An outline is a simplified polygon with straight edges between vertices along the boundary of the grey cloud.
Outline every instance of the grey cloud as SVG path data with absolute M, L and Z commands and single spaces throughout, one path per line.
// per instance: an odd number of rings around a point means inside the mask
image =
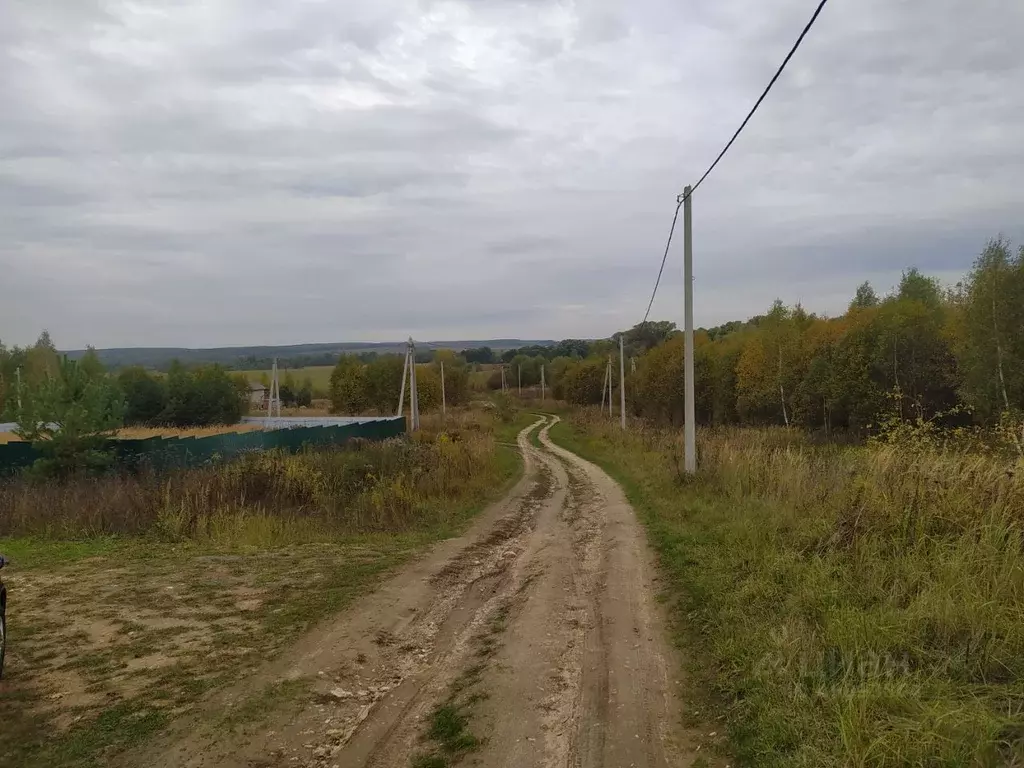
M 676 194 L 709 164 L 758 94 L 811 11 L 806 0 L 700 2 L 507 0 L 264 3 L 245 10 L 226 2 L 11 0 L 0 28 L 0 339 L 28 342 L 46 325 L 61 345 L 200 345 L 457 336 L 598 336 L 640 320 L 657 268 Z M 987 238 L 1000 232 L 1022 241 L 1024 62 L 1017 54 L 1024 27 L 1024 6 L 999 0 L 939 0 L 929 5 L 866 0 L 829 5 L 772 96 L 694 201 L 698 323 L 714 323 L 763 311 L 776 296 L 825 312 L 841 312 L 857 283 L 867 278 L 885 291 L 911 263 L 951 280 L 964 271 Z M 681 318 L 679 252 L 673 251 L 655 313 Z
M 507 239 L 490 245 L 488 250 L 497 255 L 513 255 L 554 248 L 560 241 L 552 237 L 524 235 Z

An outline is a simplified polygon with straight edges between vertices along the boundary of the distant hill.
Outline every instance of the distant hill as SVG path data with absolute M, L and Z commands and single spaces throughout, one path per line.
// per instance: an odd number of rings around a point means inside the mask
M 174 359 L 188 365 L 216 363 L 231 368 L 243 370 L 263 367 L 267 361 L 277 358 L 281 367 L 290 368 L 333 364 L 341 354 L 375 354 L 404 353 L 405 341 L 375 343 L 367 342 L 348 342 L 270 346 L 248 346 L 199 349 L 164 347 L 113 348 L 96 350 L 102 362 L 109 368 L 114 369 L 137 365 L 152 369 L 166 369 Z M 417 342 L 417 350 L 450 349 L 457 351 L 485 346 L 497 351 L 532 346 L 552 346 L 557 343 L 552 340 L 491 339 L 487 340 L 470 340 Z M 79 359 L 86 350 L 72 350 L 65 353 L 72 359 Z

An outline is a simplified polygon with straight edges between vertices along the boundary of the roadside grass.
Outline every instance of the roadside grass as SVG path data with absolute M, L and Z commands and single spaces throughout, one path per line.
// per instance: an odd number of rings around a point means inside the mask
M 4 576 L 9 592 L 9 665 L 0 687 L 0 766 L 102 766 L 113 755 L 151 737 L 211 692 L 253 673 L 320 620 L 334 614 L 435 541 L 458 534 L 484 505 L 504 493 L 520 472 L 519 452 L 497 445 L 499 431 L 485 413 L 451 415 L 445 432 L 428 426 L 410 441 L 362 446 L 347 452 L 254 457 L 246 469 L 262 483 L 231 486 L 234 501 L 249 493 L 246 504 L 210 505 L 210 474 L 183 486 L 208 492 L 176 499 L 168 482 L 161 508 L 131 534 L 89 535 L 90 514 L 28 527 L 32 534 L 4 538 L 3 551 L 12 561 Z M 238 728 L 308 694 L 307 680 L 256 695 L 226 713 L 222 728 Z M 97 504 L 118 496 L 109 489 L 77 488 L 73 496 Z M 330 472 L 341 467 L 349 484 L 331 481 Z M 76 539 L 46 535 L 47 531 L 78 531 Z
M 727 723 L 731 750 L 743 766 L 987 766 L 1024 764 L 1024 467 L 992 457 L 901 449 L 812 447 L 798 433 L 781 430 L 733 430 L 698 433 L 701 473 L 691 480 L 681 472 L 681 436 L 637 425 L 625 435 L 608 423 L 581 414 L 551 429 L 555 441 L 600 465 L 621 483 L 644 524 L 664 571 L 676 638 L 690 662 L 689 688 L 702 707 L 713 707 Z
M 543 447 L 540 438 L 540 432 L 544 429 L 544 424 L 541 424 L 538 428 L 530 432 L 529 436 L 529 440 L 532 446 L 542 451 Z M 537 412 L 533 412 L 532 415 L 535 418 L 539 418 L 541 414 Z

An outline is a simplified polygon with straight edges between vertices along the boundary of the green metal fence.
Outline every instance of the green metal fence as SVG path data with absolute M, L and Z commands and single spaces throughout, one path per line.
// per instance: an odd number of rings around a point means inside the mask
M 164 438 L 160 437 L 134 440 L 111 440 L 110 445 L 118 466 L 127 469 L 147 467 L 160 471 L 175 468 L 192 467 L 233 458 L 248 452 L 274 450 L 282 450 L 294 453 L 307 446 L 340 445 L 356 438 L 377 441 L 400 436 L 405 433 L 406 425 L 404 416 L 353 424 L 228 433 L 203 437 Z M 0 445 L 0 474 L 8 474 L 32 465 L 41 456 L 29 443 L 14 442 Z

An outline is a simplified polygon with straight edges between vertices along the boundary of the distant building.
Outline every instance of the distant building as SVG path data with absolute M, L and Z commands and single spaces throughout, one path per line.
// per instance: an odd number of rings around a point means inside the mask
M 250 406 L 260 410 L 266 409 L 267 405 L 267 400 L 269 396 L 269 388 L 258 382 L 249 382 L 249 388 Z

